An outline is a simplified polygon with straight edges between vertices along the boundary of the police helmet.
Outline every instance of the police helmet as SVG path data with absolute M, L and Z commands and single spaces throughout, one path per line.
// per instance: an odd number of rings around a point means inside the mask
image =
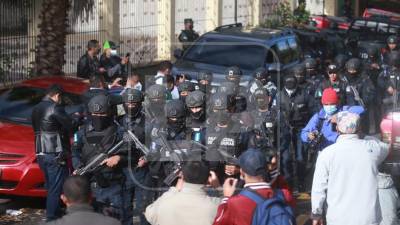
M 242 72 L 239 67 L 235 66 L 231 67 L 230 67 L 225 71 L 226 77 L 227 80 L 240 81 L 241 75 L 242 77 Z
M 142 102 L 144 99 L 143 93 L 140 91 L 136 89 L 129 88 L 125 90 L 122 96 L 124 104 L 125 103 L 135 103 Z
M 209 82 L 212 82 L 213 78 L 213 74 L 211 72 L 207 71 L 202 71 L 200 72 L 199 73 L 197 79 L 198 81 L 205 80 Z
M 94 114 L 92 113 L 99 114 L 109 114 L 111 110 L 111 107 L 110 98 L 108 95 L 100 94 L 101 95 L 97 95 L 91 98 L 88 104 L 88 112 Z
M 204 105 L 206 100 L 205 94 L 201 91 L 195 90 L 197 91 L 190 92 L 186 98 L 185 101 L 188 108 L 200 107 Z
M 185 108 L 184 103 L 180 100 L 171 100 L 166 103 L 164 108 L 165 110 L 165 114 L 167 118 L 181 118 L 186 116 L 185 113 Z
M 304 60 L 304 65 L 307 70 L 312 70 L 316 68 L 317 66 L 317 61 L 313 58 L 308 58 Z
M 388 37 L 387 40 L 387 44 L 397 44 L 398 43 L 398 39 L 397 36 L 393 35 L 392 35 Z
M 358 72 L 360 68 L 361 64 L 360 60 L 357 58 L 351 58 L 351 59 L 347 61 L 346 66 L 347 71 L 353 71 Z
M 334 62 L 338 67 L 339 69 L 343 69 L 344 68 L 349 57 L 343 54 L 339 54 L 335 57 Z
M 388 63 L 390 66 L 399 67 L 400 65 L 400 52 L 398 51 L 393 51 L 389 53 L 388 58 Z
M 256 69 L 253 74 L 253 78 L 254 78 L 258 80 L 267 80 L 269 75 L 268 72 L 268 70 L 263 67 L 260 67 Z
M 213 95 L 211 99 L 211 110 L 227 110 L 229 106 L 229 100 L 228 102 L 229 97 L 227 94 L 223 93 L 217 93 Z
M 337 73 L 339 69 L 337 65 L 333 63 L 331 64 L 329 64 L 327 68 L 327 73 L 329 74 L 333 74 Z
M 190 92 L 191 92 L 195 90 L 195 86 L 192 82 L 188 81 L 185 81 L 181 83 L 178 86 L 178 91 L 181 92 L 185 92 L 183 91 Z
M 151 100 L 165 100 L 167 92 L 166 88 L 164 86 L 157 84 L 153 84 L 155 85 L 150 86 L 146 92 L 147 97 Z

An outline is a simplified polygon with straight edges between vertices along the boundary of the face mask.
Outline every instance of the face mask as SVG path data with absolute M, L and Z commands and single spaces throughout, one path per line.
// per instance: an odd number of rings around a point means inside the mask
M 304 83 L 305 81 L 305 76 L 295 76 L 298 82 L 300 83 Z
M 191 117 L 194 119 L 198 120 L 203 116 L 204 112 L 203 108 L 202 110 L 199 111 L 194 113 L 192 112 L 190 112 Z
M 117 55 L 117 50 L 112 49 L 110 52 L 111 55 L 113 56 Z
M 138 115 L 141 110 L 141 106 L 131 107 L 127 107 L 124 103 L 124 106 L 123 106 L 126 113 L 129 117 L 136 117 Z
M 208 85 L 204 84 L 199 84 L 198 86 L 200 91 L 204 92 L 202 93 L 207 93 L 209 88 L 208 89 Z
M 257 105 L 259 109 L 263 109 L 267 108 L 268 104 L 268 100 L 267 102 L 264 98 L 257 98 L 256 103 L 257 101 Z
M 292 80 L 287 80 L 289 81 L 286 81 L 284 85 L 286 89 L 292 90 L 296 88 L 296 81 Z
M 221 125 L 227 125 L 229 121 L 229 116 L 227 112 L 224 111 L 220 111 L 215 113 L 216 122 Z
M 335 105 L 325 105 L 323 106 L 325 113 L 326 111 L 326 114 L 330 116 L 334 114 L 337 110 L 337 106 Z
M 171 129 L 178 133 L 179 132 L 184 128 L 185 124 L 185 118 L 179 118 L 176 120 L 172 120 L 168 119 L 167 122 L 168 125 L 170 129 Z
M 95 130 L 95 131 L 99 132 L 104 130 L 111 125 L 113 121 L 111 117 L 109 116 L 93 116 L 92 114 L 91 118 L 92 120 L 92 124 Z

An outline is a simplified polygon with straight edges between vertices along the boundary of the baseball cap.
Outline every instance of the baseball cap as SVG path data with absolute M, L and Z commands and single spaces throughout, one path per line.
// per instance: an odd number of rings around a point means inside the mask
M 251 176 L 258 176 L 265 175 L 267 171 L 267 163 L 266 156 L 259 150 L 250 148 L 240 155 L 239 160 L 239 164 L 242 170 L 247 174 Z

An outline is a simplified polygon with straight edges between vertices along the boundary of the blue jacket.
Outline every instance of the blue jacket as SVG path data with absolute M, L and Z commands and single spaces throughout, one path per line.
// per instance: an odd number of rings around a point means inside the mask
M 323 108 L 319 111 L 319 112 L 314 114 L 306 126 L 302 129 L 301 134 L 301 138 L 304 143 L 310 143 L 310 140 L 308 138 L 308 134 L 311 132 L 318 130 L 318 125 L 320 120 L 324 121 L 323 122 L 320 132 L 322 132 L 322 133 L 324 137 L 321 144 L 320 145 L 320 150 L 321 150 L 330 145 L 336 142 L 338 135 L 337 131 L 333 127 L 329 117 L 326 113 Z M 354 113 L 361 114 L 364 112 L 364 108 L 360 106 L 344 106 L 337 112 L 344 111 L 348 111 Z

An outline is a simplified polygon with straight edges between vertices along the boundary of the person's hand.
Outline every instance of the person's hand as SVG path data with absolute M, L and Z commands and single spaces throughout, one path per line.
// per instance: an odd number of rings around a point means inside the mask
M 231 178 L 227 178 L 224 183 L 223 188 L 223 193 L 224 197 L 231 197 L 234 193 L 236 189 L 236 184 L 237 186 L 238 179 Z
M 225 174 L 229 176 L 232 176 L 239 173 L 239 168 L 237 166 L 233 165 L 225 165 Z
M 106 69 L 102 67 L 100 67 L 99 70 L 100 73 L 105 73 L 106 71 Z
M 315 225 L 324 225 L 323 220 L 321 219 L 316 220 L 314 219 L 312 224 Z
M 208 186 L 210 186 L 214 188 L 220 187 L 221 186 L 218 178 L 215 172 L 214 171 L 210 171 L 210 175 L 208 179 Z
M 331 116 L 330 121 L 332 124 L 337 124 L 337 114 L 335 114 Z
M 379 65 L 376 63 L 372 63 L 371 66 L 372 68 L 376 69 L 380 69 Z
M 119 162 L 121 159 L 122 158 L 118 155 L 114 155 L 116 156 L 112 156 L 104 160 L 101 164 L 102 165 L 106 164 L 108 167 L 112 168 L 116 166 Z
M 317 137 L 316 136 L 314 132 L 309 132 L 308 137 L 308 139 L 312 141 L 313 140 Z
M 138 162 L 137 168 L 138 166 L 139 168 L 145 166 L 147 162 L 144 157 L 141 157 Z
M 183 187 L 184 183 L 184 181 L 182 177 L 179 177 L 175 186 L 175 188 L 179 191 L 181 191 Z
M 128 57 L 122 57 L 121 62 L 122 65 L 124 65 L 128 63 L 129 59 Z
M 391 95 L 393 95 L 394 91 L 393 87 L 389 86 L 391 87 L 388 87 L 387 92 Z
M 72 173 L 72 175 L 77 175 L 77 170 L 74 170 Z
M 120 82 L 122 81 L 122 78 L 119 77 L 115 79 L 111 85 L 113 87 L 117 86 L 121 86 Z

